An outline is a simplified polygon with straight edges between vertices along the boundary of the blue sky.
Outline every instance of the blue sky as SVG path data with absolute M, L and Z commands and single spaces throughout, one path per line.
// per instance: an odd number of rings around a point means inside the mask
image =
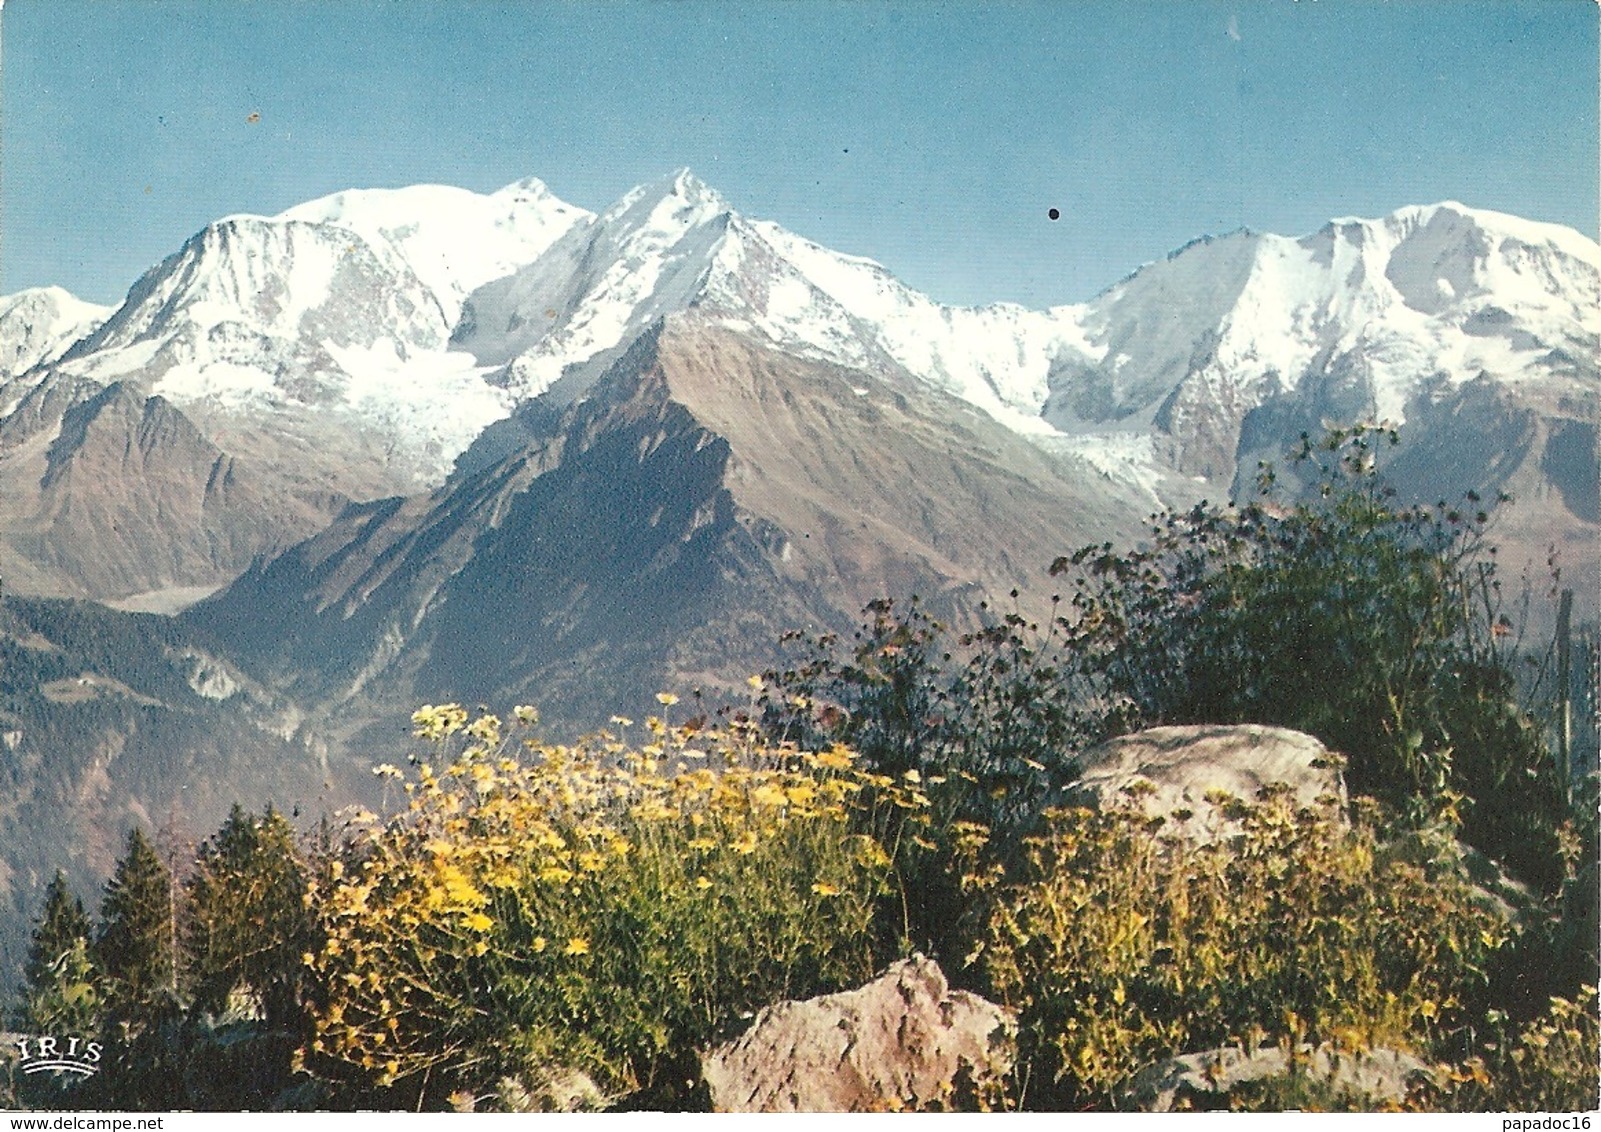
M 1589 1 L 1303 0 L 988 3 L 697 0 L 566 4 L 478 0 L 9 0 L 0 13 L 0 292 L 55 282 L 93 301 L 116 302 L 135 278 L 210 220 L 235 211 L 270 213 L 337 189 L 440 181 L 485 191 L 533 174 L 563 198 L 598 211 L 631 186 L 687 164 L 740 208 L 843 251 L 870 256 L 943 302 L 1077 302 L 1196 236 L 1242 227 L 1300 235 L 1333 216 L 1366 215 L 1447 198 L 1571 225 L 1597 235 L 1598 7 Z

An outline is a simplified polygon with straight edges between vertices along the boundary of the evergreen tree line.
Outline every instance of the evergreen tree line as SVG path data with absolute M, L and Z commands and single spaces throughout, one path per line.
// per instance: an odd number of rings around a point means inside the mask
M 289 820 L 270 807 L 255 815 L 236 805 L 215 835 L 202 843 L 181 879 L 142 828 L 131 829 L 93 919 L 59 870 L 50 883 L 31 938 L 15 1025 L 23 1034 L 100 1039 L 103 1061 L 91 1077 L 15 1082 L 16 1100 L 24 1105 L 161 1108 L 207 1107 L 207 1092 L 221 1090 L 214 1100 L 221 1107 L 253 1107 L 284 1087 L 291 1071 L 290 1056 L 308 1031 L 302 956 L 316 947 L 314 920 L 307 906 L 308 859 Z M 248 1063 L 219 1071 L 219 1055 Z

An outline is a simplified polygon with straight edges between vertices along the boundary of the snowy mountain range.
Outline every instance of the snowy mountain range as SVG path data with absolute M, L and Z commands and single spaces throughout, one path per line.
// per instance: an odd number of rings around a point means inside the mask
M 1151 487 L 1170 474 L 1231 479 L 1242 417 L 1268 403 L 1298 401 L 1319 417 L 1405 421 L 1417 396 L 1436 403 L 1481 374 L 1510 389 L 1538 383 L 1582 397 L 1594 387 L 1597 322 L 1597 245 L 1571 230 L 1450 203 L 1403 209 L 1379 220 L 1339 220 L 1300 240 L 1245 232 L 1194 242 L 1086 303 L 1033 311 L 1014 306 L 947 308 L 908 288 L 876 262 L 832 252 L 770 223 L 748 219 L 686 170 L 631 192 L 599 216 L 564 203 L 533 179 L 485 196 L 442 186 L 337 193 L 269 218 L 236 216 L 213 223 L 136 284 L 123 306 L 87 335 L 102 313 L 61 293 L 13 296 L 0 316 L 11 346 L 2 413 L 39 380 L 127 381 L 189 413 L 213 442 L 235 433 L 297 437 L 315 467 L 301 470 L 316 486 L 354 498 L 435 486 L 483 428 L 537 397 L 553 408 L 569 403 L 658 318 L 694 307 L 790 352 L 874 374 L 907 374 L 973 404 L 1010 428 L 1082 454 L 1107 471 Z M 368 459 L 316 459 L 332 432 L 367 449 Z M 48 357 L 55 336 L 72 342 L 62 359 Z
M 1417 389 L 1438 377 L 1457 385 L 1482 372 L 1510 385 L 1565 373 L 1583 385 L 1597 333 L 1597 246 L 1571 230 L 1450 203 L 1404 209 L 1379 220 L 1339 220 L 1300 240 L 1244 232 L 1195 242 L 1089 302 L 1037 312 L 1010 305 L 946 308 L 903 285 L 879 264 L 826 250 L 771 223 L 748 220 L 686 170 L 630 193 L 598 217 L 560 201 L 533 179 L 486 196 L 441 186 L 342 192 L 267 218 L 236 216 L 212 224 L 137 283 L 124 304 L 91 335 L 82 332 L 105 315 L 59 291 L 12 296 L 0 310 L 13 378 L 48 358 L 52 335 L 75 342 L 54 371 L 99 381 L 133 380 L 177 405 L 249 419 L 315 410 L 384 437 L 419 485 L 441 481 L 451 461 L 485 425 L 568 378 L 557 398 L 573 396 L 659 316 L 696 306 L 760 333 L 785 350 L 871 372 L 904 371 L 971 402 L 1021 433 L 1104 436 L 1161 423 L 1180 437 L 1197 402 L 1230 398 L 1248 407 L 1334 381 L 1352 410 L 1400 424 Z M 1179 464 L 1216 475 L 1214 453 L 1182 456 Z
M 1601 253 L 1573 230 L 1446 202 L 1371 220 L 1339 219 L 1300 239 L 1244 232 L 1201 239 L 1144 268 L 1089 302 L 1035 311 L 1012 305 L 947 308 L 904 285 L 880 264 L 828 250 L 771 223 L 747 218 L 686 170 L 633 190 L 599 216 L 561 201 L 534 179 L 485 195 L 443 186 L 340 192 L 270 217 L 232 216 L 208 226 L 135 284 L 121 307 L 105 312 L 54 288 L 0 299 L 0 481 L 14 503 L 0 519 L 0 567 L 35 590 L 115 598 L 226 582 L 252 557 L 313 533 L 347 502 L 437 488 L 476 440 L 475 463 L 527 440 L 526 422 L 570 406 L 660 318 L 691 311 L 788 354 L 941 391 L 973 405 L 1007 428 L 1164 502 L 1206 488 L 1223 494 L 1283 437 L 1336 420 L 1412 421 L 1421 434 L 1472 388 L 1543 407 L 1594 431 Z M 69 461 L 60 422 L 112 385 L 175 408 L 257 494 L 294 500 L 291 520 L 258 523 L 260 546 L 235 539 L 172 570 L 62 570 L 74 529 L 59 500 L 27 510 L 16 505 Z M 1567 492 L 1588 520 L 1582 483 Z M 1461 469 L 1480 487 L 1484 469 Z

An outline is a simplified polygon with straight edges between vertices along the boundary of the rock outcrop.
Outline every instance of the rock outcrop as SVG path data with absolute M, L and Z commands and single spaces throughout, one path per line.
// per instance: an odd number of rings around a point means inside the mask
M 1066 792 L 1067 803 L 1101 808 L 1115 801 L 1137 782 L 1148 783 L 1143 805 L 1149 814 L 1169 817 L 1185 811 L 1203 817 L 1215 809 L 1206 797 L 1218 790 L 1244 800 L 1254 800 L 1263 788 L 1276 783 L 1288 786 L 1297 805 L 1312 806 L 1325 796 L 1346 799 L 1337 759 L 1315 737 L 1286 728 L 1257 725 L 1194 725 L 1158 727 L 1113 739 L 1080 755 L 1081 776 Z
M 1015 1024 L 1010 1012 L 966 991 L 951 991 L 937 963 L 919 956 L 890 967 L 882 976 L 854 991 L 777 1004 L 760 1011 L 748 1032 L 702 1056 L 702 1070 L 715 1110 L 737 1112 L 849 1112 L 924 1109 L 943 1106 L 958 1090 L 991 1086 L 1010 1068 Z
M 1123 1094 L 1128 1106 L 1149 1112 L 1170 1112 L 1177 1108 L 1215 1109 L 1228 1106 L 1228 1095 L 1246 1084 L 1296 1076 L 1318 1094 L 1368 1110 L 1404 1100 L 1412 1081 L 1429 1070 L 1425 1064 L 1409 1054 L 1387 1049 L 1342 1053 L 1324 1047 L 1299 1049 L 1293 1059 L 1283 1047 L 1271 1046 L 1249 1052 L 1230 1047 L 1189 1054 L 1158 1063 L 1136 1074 Z

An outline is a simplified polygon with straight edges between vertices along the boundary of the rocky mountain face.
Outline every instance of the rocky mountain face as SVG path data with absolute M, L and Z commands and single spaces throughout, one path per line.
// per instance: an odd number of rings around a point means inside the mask
M 252 571 L 185 617 L 265 679 L 348 720 L 385 717 L 423 700 L 536 701 L 551 719 L 590 725 L 666 686 L 702 686 L 723 694 L 772 661 L 774 644 L 787 629 L 841 630 L 852 626 L 863 603 L 885 594 L 921 594 L 938 613 L 970 622 L 981 600 L 1016 587 L 1040 599 L 1048 560 L 1074 538 L 1127 540 L 1144 503 L 1138 493 L 1035 446 L 961 400 L 919 389 L 915 378 L 875 379 L 832 363 L 780 354 L 748 331 L 691 311 L 659 320 L 535 441 L 424 496 L 351 509 L 319 536 Z M 259 634 L 262 616 L 275 618 L 277 634 Z
M 0 312 L 0 327 L 17 358 L 0 387 L 0 571 L 30 592 L 172 606 L 231 580 L 258 554 L 273 553 L 319 530 L 349 501 L 427 489 L 445 477 L 455 457 L 485 425 L 509 412 L 511 400 L 484 382 L 469 355 L 446 350 L 465 293 L 543 251 L 567 226 L 586 215 L 529 180 L 486 196 L 438 186 L 338 194 L 269 218 L 236 215 L 211 224 L 137 282 L 114 313 L 37 292 L 13 297 Z M 63 478 L 59 468 L 97 464 L 98 456 L 79 447 L 99 435 L 77 427 L 86 416 L 103 418 L 103 391 L 123 390 L 126 446 L 138 449 L 137 468 L 124 467 L 121 486 L 85 475 Z M 145 516 L 108 543 L 74 541 L 94 514 L 122 513 L 121 495 L 142 499 Z M 175 411 L 186 422 L 163 444 L 134 421 L 171 418 Z M 164 493 L 171 506 L 147 502 Z
M 327 522 L 340 497 L 329 492 L 283 490 L 282 478 L 222 451 L 168 400 L 120 381 L 104 386 L 37 386 L 0 428 L 0 512 L 18 567 L 7 575 L 14 588 L 37 593 L 59 592 L 65 579 L 70 590 L 111 597 L 152 592 L 180 601 L 206 593 L 217 578 L 238 572 L 263 551 L 285 546 Z

